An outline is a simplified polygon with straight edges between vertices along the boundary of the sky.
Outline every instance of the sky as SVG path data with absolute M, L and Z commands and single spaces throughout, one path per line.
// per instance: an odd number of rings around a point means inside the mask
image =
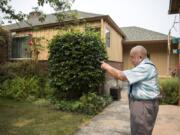
M 170 15 L 168 14 L 169 6 L 169 1 L 171 0 L 76 0 L 73 4 L 72 9 L 88 12 L 101 14 L 108 15 L 112 18 L 119 27 L 123 27 L 134 26 L 145 28 L 151 30 L 165 34 L 169 34 L 168 33 L 173 24 L 175 16 L 176 16 L 176 22 L 180 22 L 179 16 L 178 14 L 174 15 Z M 37 7 L 36 0 L 11 0 L 12 6 L 18 11 L 22 11 L 28 14 L 31 10 L 32 12 L 32 7 Z M 180 23 L 176 23 L 175 25 L 175 29 L 172 29 L 171 34 L 172 32 L 172 36 L 180 36 Z M 53 11 L 48 5 L 44 6 L 46 7 L 40 8 L 45 13 L 53 13 Z M 0 15 L 2 16 L 1 12 Z

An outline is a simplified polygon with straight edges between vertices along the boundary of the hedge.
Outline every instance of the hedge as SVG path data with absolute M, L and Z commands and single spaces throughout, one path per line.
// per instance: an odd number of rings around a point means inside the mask
M 162 104 L 177 104 L 178 102 L 179 97 L 178 90 L 178 82 L 179 82 L 178 78 L 171 78 L 169 79 L 165 79 L 160 81 L 161 91 L 163 95 L 162 101 L 161 99 Z
M 49 45 L 49 55 L 50 53 L 49 60 L 49 66 L 50 78 L 51 86 L 55 89 L 54 96 L 58 99 L 77 99 L 83 95 L 89 92 L 97 92 L 99 88 L 99 87 L 104 81 L 104 71 L 101 70 L 100 65 L 100 61 L 106 59 L 107 57 L 104 45 L 99 36 L 99 34 L 93 32 L 87 31 L 89 32 L 68 32 L 63 35 L 58 35 L 53 38 Z

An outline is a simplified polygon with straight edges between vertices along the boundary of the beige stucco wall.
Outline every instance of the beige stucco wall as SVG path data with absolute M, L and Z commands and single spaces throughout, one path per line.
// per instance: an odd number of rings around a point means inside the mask
M 150 54 L 150 57 L 153 62 L 157 67 L 160 77 L 162 76 L 162 77 L 170 75 L 169 74 L 168 70 L 168 66 L 167 57 L 168 59 L 167 50 L 167 44 L 147 44 L 149 45 L 144 45 L 144 46 Z M 136 45 L 124 45 L 123 61 L 124 63 L 124 69 L 128 69 L 132 67 L 133 67 L 130 61 L 129 56 L 130 49 Z M 174 55 L 171 55 L 170 60 L 170 67 L 174 67 L 176 62 L 178 61 L 178 57 Z
M 33 37 L 42 37 L 46 40 L 42 40 L 42 42 L 41 42 L 43 46 L 38 57 L 39 60 L 47 60 L 48 58 L 48 42 L 58 33 L 64 34 L 62 33 L 66 32 L 67 29 L 71 27 L 70 26 L 66 29 L 62 29 L 52 28 L 45 28 L 38 30 L 34 31 L 30 31 L 18 32 L 17 31 L 16 36 L 24 36 L 30 34 L 28 33 L 32 33 Z M 78 30 L 83 31 L 85 26 L 86 25 L 81 24 L 83 25 L 81 25 L 73 26 L 74 31 L 75 30 Z M 88 25 L 95 27 L 101 27 L 101 26 L 100 22 L 92 22 L 94 23 L 85 24 Z
M 110 47 L 106 47 L 107 52 L 108 56 L 108 60 L 112 61 L 121 62 L 123 61 L 123 55 L 122 40 L 122 36 L 113 29 L 109 24 L 105 22 L 104 25 L 104 29 L 108 28 L 110 31 Z

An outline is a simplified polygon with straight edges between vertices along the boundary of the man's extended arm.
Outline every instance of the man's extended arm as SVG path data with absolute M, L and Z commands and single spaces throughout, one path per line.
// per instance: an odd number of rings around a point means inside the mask
M 102 61 L 101 68 L 105 70 L 112 76 L 120 80 L 124 81 L 128 81 L 126 77 L 123 72 L 119 70 L 114 68 L 108 64 L 104 62 L 103 63 Z

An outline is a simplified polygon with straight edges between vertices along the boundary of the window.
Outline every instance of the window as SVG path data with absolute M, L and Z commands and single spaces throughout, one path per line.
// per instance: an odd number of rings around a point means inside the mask
M 28 44 L 28 42 L 30 39 L 30 37 L 29 36 L 26 36 L 22 37 L 15 37 L 12 39 L 11 54 L 11 58 L 31 58 L 30 48 Z
M 107 27 L 105 30 L 106 45 L 106 47 L 110 47 L 110 31 Z

